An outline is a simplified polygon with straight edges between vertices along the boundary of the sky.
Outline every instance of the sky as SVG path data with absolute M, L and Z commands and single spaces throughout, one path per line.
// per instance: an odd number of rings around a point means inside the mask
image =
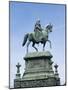
M 52 49 L 50 49 L 49 44 L 47 41 L 45 48 L 45 51 L 50 51 L 53 56 L 52 61 L 54 61 L 54 63 L 53 68 L 55 64 L 58 64 L 59 65 L 58 69 L 59 75 L 61 82 L 62 86 L 65 82 L 65 5 L 53 4 L 32 3 L 18 2 L 10 2 L 9 10 L 10 12 L 10 88 L 14 88 L 13 87 L 14 82 L 13 81 L 15 77 L 16 71 L 16 64 L 19 62 L 21 65 L 21 76 L 23 75 L 25 66 L 25 62 L 23 58 L 26 54 L 26 44 L 23 48 L 22 45 L 22 44 L 24 37 L 26 33 L 30 33 L 34 31 L 34 26 L 38 18 L 39 20 L 40 18 L 42 28 L 47 27 L 45 26 L 49 23 L 52 23 L 53 24 L 53 28 L 52 33 L 49 34 L 49 40 L 51 41 L 52 45 Z M 32 45 L 31 43 L 29 47 L 29 52 L 34 52 L 35 50 L 31 47 Z M 42 51 L 42 46 L 40 43 L 38 47 L 38 45 L 35 46 L 40 50 L 38 51 Z

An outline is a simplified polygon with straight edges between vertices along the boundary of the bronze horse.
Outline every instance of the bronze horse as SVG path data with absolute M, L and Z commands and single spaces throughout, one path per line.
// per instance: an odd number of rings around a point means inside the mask
M 41 30 L 43 31 L 41 32 L 37 30 L 37 32 L 29 33 L 31 34 L 27 33 L 24 37 L 24 40 L 22 45 L 23 47 L 26 43 L 28 39 L 27 48 L 27 54 L 28 52 L 28 47 L 31 42 L 32 42 L 32 47 L 35 48 L 36 52 L 37 51 L 39 50 L 35 47 L 35 44 L 39 44 L 39 43 L 43 44 L 43 50 L 44 52 L 44 48 L 47 41 L 50 43 L 50 49 L 51 47 L 51 42 L 52 41 L 48 40 L 48 36 L 51 31 L 52 33 L 52 27 L 54 27 L 50 24 L 46 26 L 45 30 Z M 36 35 L 37 34 L 39 35 Z

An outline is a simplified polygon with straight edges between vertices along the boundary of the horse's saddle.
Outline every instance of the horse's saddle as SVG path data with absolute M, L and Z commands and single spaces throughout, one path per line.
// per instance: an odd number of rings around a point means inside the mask
M 37 42 L 41 41 L 42 37 L 42 31 L 36 30 L 34 36 L 34 38 L 36 41 Z

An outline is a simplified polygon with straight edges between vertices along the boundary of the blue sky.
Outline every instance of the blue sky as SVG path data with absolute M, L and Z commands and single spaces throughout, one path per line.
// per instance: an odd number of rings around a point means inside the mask
M 60 78 L 61 78 L 61 84 L 64 84 L 65 80 L 65 5 L 50 4 L 46 4 L 30 3 L 14 2 L 10 2 L 10 86 L 13 87 L 13 80 L 15 77 L 16 72 L 16 68 L 15 66 L 19 61 L 22 66 L 21 69 L 21 74 L 23 74 L 25 65 L 25 63 L 23 59 L 24 55 L 25 57 L 26 51 L 26 44 L 23 48 L 22 45 L 22 44 L 24 37 L 24 36 L 26 33 L 30 33 L 33 32 L 35 23 L 37 22 L 35 21 L 39 18 L 41 22 L 42 27 L 44 28 L 47 24 L 51 22 L 53 25 L 53 32 L 49 34 L 49 40 L 51 40 L 52 45 L 52 49 L 50 49 L 49 44 L 50 43 L 46 43 L 45 50 L 47 50 L 51 52 L 53 56 L 52 60 L 54 61 L 54 65 L 56 62 L 59 66 L 58 70 Z M 31 46 L 30 44 L 29 48 L 29 52 L 31 52 L 35 51 Z M 40 43 L 39 48 L 36 44 L 36 47 L 38 47 L 39 51 L 42 51 L 42 46 Z

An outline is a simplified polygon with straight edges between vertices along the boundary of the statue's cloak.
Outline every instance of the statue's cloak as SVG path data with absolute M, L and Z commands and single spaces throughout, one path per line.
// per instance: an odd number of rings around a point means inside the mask
M 47 32 L 44 30 L 41 31 L 37 30 L 33 33 L 32 32 L 33 36 L 33 39 L 37 42 L 43 41 L 43 39 L 47 40 L 48 36 Z
M 42 40 L 42 35 L 43 37 L 42 31 L 36 30 L 34 36 L 35 41 L 38 42 Z

